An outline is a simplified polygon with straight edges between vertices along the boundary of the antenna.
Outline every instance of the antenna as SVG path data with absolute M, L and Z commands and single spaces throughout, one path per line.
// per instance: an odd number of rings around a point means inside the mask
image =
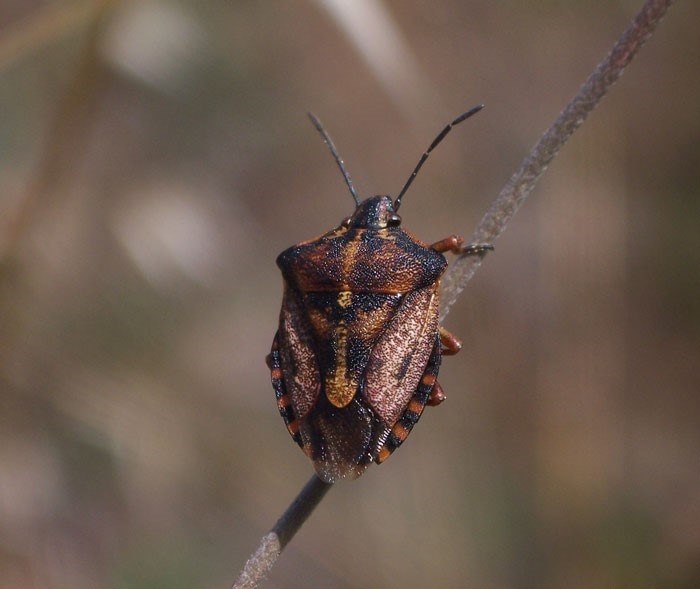
M 307 112 L 308 116 L 315 127 L 322 136 L 326 144 L 329 148 L 343 176 L 357 207 L 360 203 L 358 197 L 348 172 L 345 168 L 342 158 L 339 155 L 332 140 L 323 127 L 321 123 L 313 113 Z
M 415 168 L 411 174 L 394 202 L 394 210 L 397 211 L 400 206 L 402 198 L 410 186 L 433 149 L 435 149 L 451 130 L 455 126 L 480 111 L 485 106 L 482 104 L 473 108 L 457 117 L 442 130 L 433 141 L 426 151 L 424 152 Z

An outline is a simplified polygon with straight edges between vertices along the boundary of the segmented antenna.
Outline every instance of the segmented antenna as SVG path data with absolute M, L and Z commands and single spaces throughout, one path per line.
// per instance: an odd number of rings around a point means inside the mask
M 322 136 L 326 144 L 329 148 L 343 176 L 357 207 L 359 205 L 359 200 L 349 174 L 345 168 L 342 158 L 339 155 L 332 140 L 323 127 L 321 123 L 313 113 L 307 112 L 308 116 L 315 127 Z
M 394 210 L 397 211 L 400 206 L 402 198 L 410 186 L 433 149 L 435 149 L 451 130 L 455 126 L 480 111 L 485 106 L 482 104 L 473 108 L 457 117 L 442 130 L 433 141 L 427 150 L 422 155 L 418 163 L 397 197 L 394 202 Z

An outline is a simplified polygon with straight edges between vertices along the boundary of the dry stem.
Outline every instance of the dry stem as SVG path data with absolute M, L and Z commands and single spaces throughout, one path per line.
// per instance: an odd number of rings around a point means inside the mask
M 671 4 L 673 0 L 647 0 L 630 25 L 616 43 L 610 53 L 598 66 L 571 101 L 522 162 L 520 169 L 512 176 L 479 223 L 469 243 L 493 243 L 504 230 L 507 224 L 533 189 L 537 181 L 566 142 L 600 101 L 621 74 L 643 44 L 651 35 Z M 233 589 L 253 589 L 264 579 L 284 547 L 291 539 L 331 486 L 314 476 L 269 533 L 265 535 L 255 552 L 247 562 Z M 445 318 L 454 303 L 481 263 L 482 258 L 478 256 L 462 256 L 453 262 L 443 282 L 441 320 Z

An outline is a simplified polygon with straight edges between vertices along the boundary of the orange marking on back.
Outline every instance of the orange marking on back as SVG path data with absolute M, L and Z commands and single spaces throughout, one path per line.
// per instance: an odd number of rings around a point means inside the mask
M 431 374 L 425 374 L 421 380 L 422 384 L 429 386 L 433 386 L 436 380 L 436 376 Z
M 392 428 L 391 432 L 395 436 L 402 442 L 406 439 L 410 432 L 401 423 L 397 422 Z
M 388 458 L 391 454 L 385 445 L 380 451 L 377 458 L 377 463 L 381 463 Z
M 289 395 L 284 395 L 277 400 L 277 405 L 279 409 L 284 409 L 290 405 L 290 400 L 288 396 Z
M 273 368 L 271 371 L 271 375 L 272 379 L 277 380 L 281 380 L 282 378 L 282 372 L 280 368 Z
M 299 429 L 299 424 L 297 420 L 292 420 L 294 421 L 290 421 L 287 425 L 287 427 L 289 431 L 292 435 L 296 435 L 298 433 Z
M 334 341 L 337 348 L 335 356 L 335 366 L 333 372 L 327 375 L 325 381 L 325 387 L 326 397 L 335 407 L 342 408 L 348 405 L 354 397 L 358 386 L 357 382 L 347 374 L 347 362 L 348 328 L 342 320 L 334 330 Z
M 415 399 L 411 399 L 407 408 L 409 410 L 415 413 L 420 415 L 424 409 L 424 405 L 417 400 Z
M 340 307 L 344 309 L 349 307 L 352 303 L 352 293 L 349 291 L 339 291 L 337 299 L 337 303 Z

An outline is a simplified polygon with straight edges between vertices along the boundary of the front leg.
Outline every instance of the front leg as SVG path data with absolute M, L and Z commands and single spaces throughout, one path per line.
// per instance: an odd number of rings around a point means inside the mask
M 469 256 L 474 255 L 482 256 L 495 248 L 490 244 L 468 244 L 464 246 L 464 239 L 461 237 L 454 234 L 431 245 L 430 248 L 440 253 L 451 252 L 460 255 L 465 255 Z

